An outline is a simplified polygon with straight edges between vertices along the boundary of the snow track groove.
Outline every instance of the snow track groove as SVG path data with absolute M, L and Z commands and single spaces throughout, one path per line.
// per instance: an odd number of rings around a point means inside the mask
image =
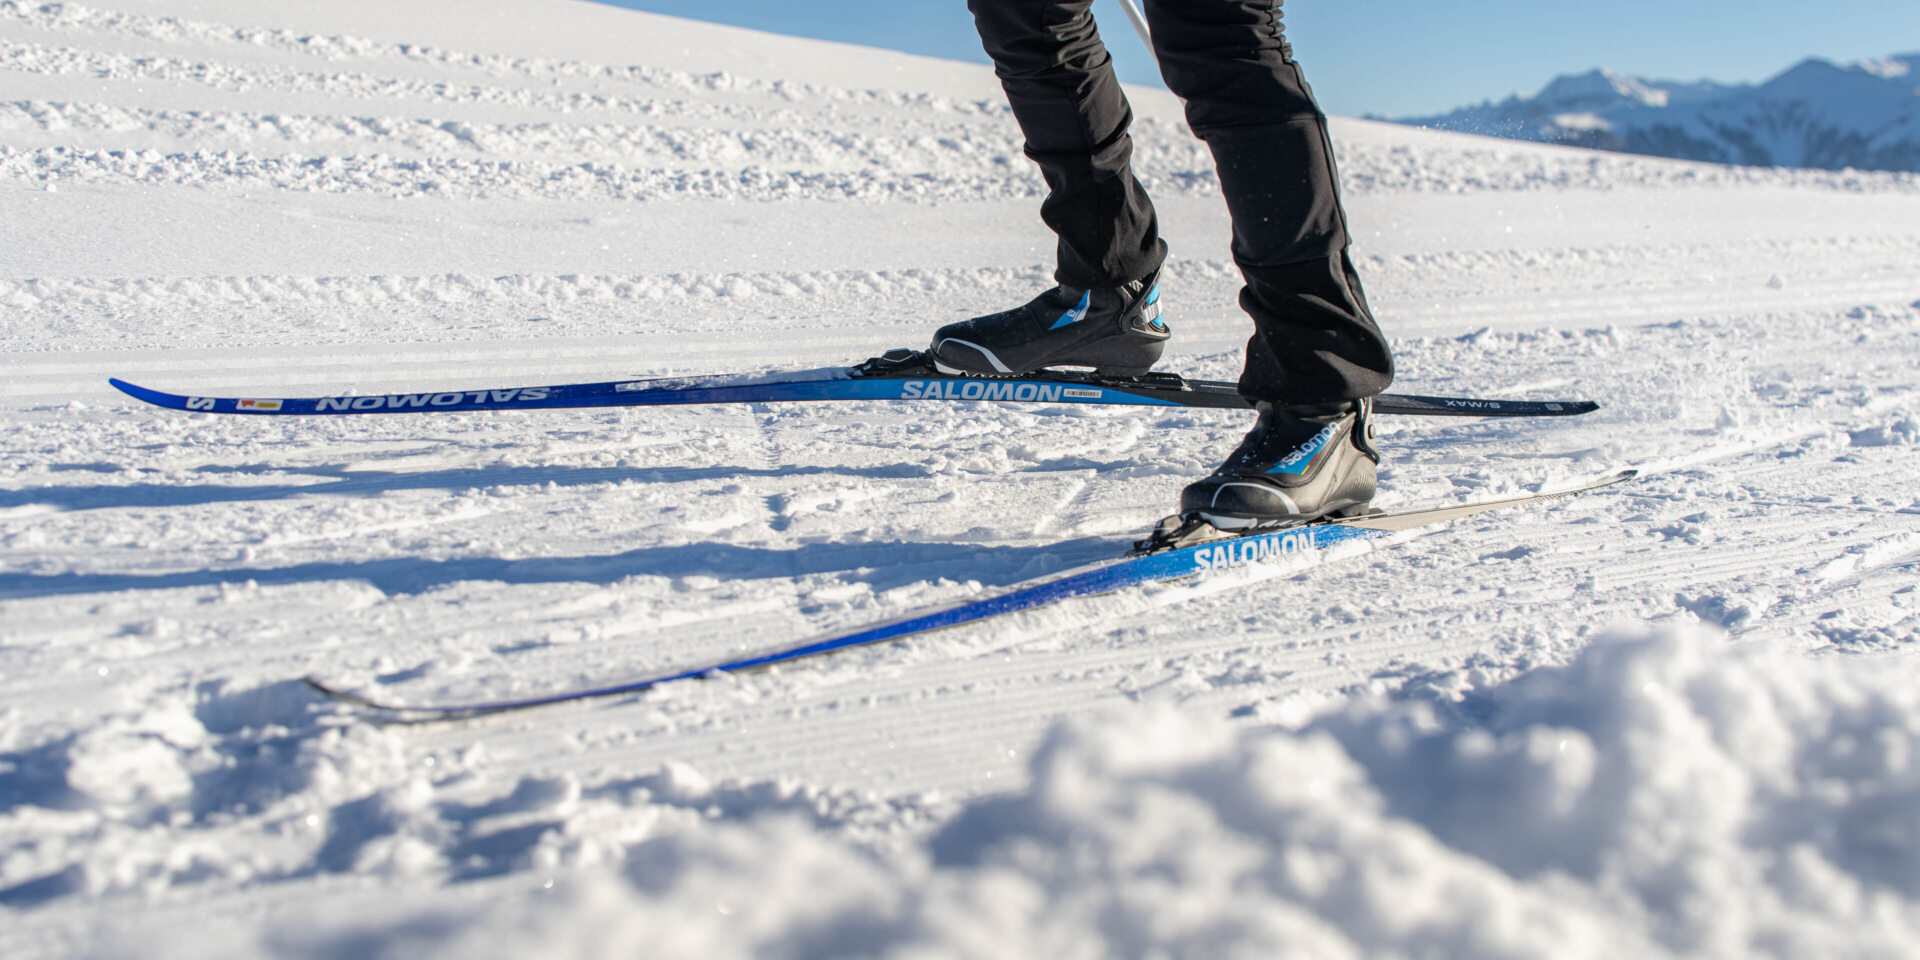
M 89 144 L 135 151 L 158 138 L 215 153 L 269 148 L 348 150 L 363 154 L 446 155 L 607 161 L 655 164 L 773 164 L 845 170 L 873 167 L 916 169 L 976 163 L 980 157 L 1017 157 L 1018 140 L 961 124 L 939 136 L 903 138 L 785 127 L 730 129 L 685 121 L 655 125 L 614 122 L 492 124 L 434 117 L 268 114 L 227 111 L 177 111 L 121 108 L 101 103 L 0 102 L 0 130 L 37 132 L 41 141 L 84 139 Z
M 389 43 L 353 36 L 309 34 L 280 29 L 227 25 L 99 10 L 72 3 L 28 3 L 6 0 L 0 3 L 0 18 L 34 29 L 82 38 L 119 37 L 198 47 L 213 46 L 256 57 L 263 48 L 336 63 L 357 60 L 394 63 L 433 68 L 435 74 L 473 72 L 497 78 L 524 78 L 548 85 L 563 81 L 621 81 L 679 93 L 698 94 L 703 103 L 728 96 L 749 95 L 784 101 L 819 100 L 975 114 L 1008 115 L 1007 107 L 997 101 L 948 99 L 937 95 L 885 89 L 854 90 L 792 80 L 764 81 L 720 71 L 701 73 L 636 65 L 622 66 L 468 53 L 423 44 Z

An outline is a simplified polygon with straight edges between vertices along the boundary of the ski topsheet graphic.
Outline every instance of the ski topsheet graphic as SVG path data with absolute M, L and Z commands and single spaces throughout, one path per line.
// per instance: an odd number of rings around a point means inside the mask
M 715 662 L 698 664 L 648 677 L 519 698 L 461 703 L 411 705 L 384 702 L 309 676 L 305 682 L 316 691 L 387 722 L 416 723 L 463 719 L 554 704 L 639 692 L 667 683 L 784 664 L 845 649 L 896 640 L 1086 596 L 1101 594 L 1144 584 L 1178 580 L 1239 567 L 1325 552 L 1339 545 L 1386 537 L 1487 511 L 1551 502 L 1622 483 L 1638 473 L 1627 470 L 1554 491 L 1295 526 L 1264 533 L 1167 543 L 1152 539 L 1141 541 L 1129 555 L 1029 580 L 984 596 L 918 614 Z
M 192 412 L 279 416 L 310 416 L 775 402 L 846 401 L 1061 403 L 1241 409 L 1249 405 L 1231 382 L 1189 379 L 1168 373 L 1135 378 L 1110 378 L 1053 371 L 1008 379 L 957 376 L 940 373 L 918 351 L 896 350 L 855 366 L 752 377 L 663 378 L 552 385 L 303 398 L 219 397 L 169 393 L 110 378 L 111 385 L 136 399 L 161 407 Z M 1440 416 L 1499 417 L 1570 416 L 1593 412 L 1599 405 L 1588 401 L 1537 401 L 1382 394 L 1374 399 L 1374 413 Z

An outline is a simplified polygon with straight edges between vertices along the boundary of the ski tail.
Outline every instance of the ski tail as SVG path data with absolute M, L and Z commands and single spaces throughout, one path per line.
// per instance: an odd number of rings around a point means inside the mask
M 1583 482 L 1577 485 L 1554 492 L 1509 496 L 1462 504 L 1367 515 L 1331 521 L 1343 526 L 1392 532 L 1445 522 L 1477 514 L 1521 505 L 1542 504 L 1570 498 L 1632 480 L 1638 476 L 1639 469 L 1624 469 L 1613 474 Z
M 1513 417 L 1555 417 L 1578 416 L 1597 411 L 1601 407 L 1597 402 L 1584 400 L 1541 401 L 1445 397 L 1396 394 L 1382 394 L 1374 398 L 1374 414 L 1490 418 Z

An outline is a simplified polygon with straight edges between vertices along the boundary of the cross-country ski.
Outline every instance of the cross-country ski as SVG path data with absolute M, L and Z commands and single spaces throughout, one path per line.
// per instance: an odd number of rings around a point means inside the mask
M 898 350 L 849 368 L 754 377 L 662 378 L 571 384 L 413 392 L 381 395 L 292 398 L 203 397 L 163 392 L 112 378 L 110 384 L 127 395 L 156 406 L 188 412 L 291 416 L 411 413 L 814 401 L 852 401 L 1049 403 L 1243 409 L 1250 405 L 1231 383 L 1163 374 L 1134 378 L 1106 378 L 1045 370 L 1015 379 L 940 373 L 918 351 Z M 1385 394 L 1373 398 L 1377 414 L 1480 417 L 1534 417 L 1571 416 L 1594 412 L 1599 404 L 1586 400 L 1527 400 Z
M 1624 482 L 1636 476 L 1629 470 L 1560 490 L 1452 505 L 1397 511 L 1290 527 L 1264 533 L 1159 541 L 1149 536 L 1123 557 L 1043 577 L 957 604 L 837 634 L 764 649 L 722 661 L 691 666 L 655 676 L 514 699 L 440 705 L 387 703 L 307 677 L 306 683 L 325 696 L 368 711 L 382 721 L 410 723 L 467 719 L 543 706 L 642 692 L 666 683 L 767 668 L 858 647 L 897 640 L 1092 595 L 1321 554 L 1343 544 L 1360 543 L 1492 511 L 1550 503 Z

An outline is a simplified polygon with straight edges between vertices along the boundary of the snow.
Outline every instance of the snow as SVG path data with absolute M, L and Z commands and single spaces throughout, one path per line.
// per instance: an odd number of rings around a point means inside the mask
M 434 802 L 422 780 L 366 800 L 327 846 L 362 874 L 444 875 L 443 852 L 525 845 L 528 826 L 542 828 L 519 893 L 476 905 L 451 891 L 217 943 L 198 938 L 180 955 L 423 956 L 525 955 L 886 956 L 1675 956 L 1860 956 L 1910 953 L 1920 920 L 1912 811 L 1919 799 L 1920 697 L 1910 663 L 1893 670 L 1731 643 L 1701 628 L 1670 627 L 1644 636 L 1602 638 L 1563 668 L 1540 668 L 1465 705 L 1373 702 L 1332 712 L 1301 728 L 1243 728 L 1162 705 L 1061 723 L 1038 744 L 1022 790 L 969 802 L 923 840 L 880 857 L 824 838 L 819 826 L 843 814 L 830 799 L 779 787 L 745 798 L 678 764 L 610 791 L 584 791 L 576 780 L 526 780 L 485 807 Z M 579 839 L 705 807 L 710 821 L 637 846 L 622 862 L 549 874 Z
M 821 369 L 922 341 L 938 323 L 1020 301 L 1047 282 L 1052 243 L 1035 216 L 1041 190 L 987 69 L 715 27 L 564 0 L 2 2 L 0 13 L 0 551 L 0 956 L 792 956 L 1901 955 L 1915 952 L 1915 666 L 1920 509 L 1911 462 L 1920 438 L 1920 186 L 1903 174 L 1718 167 L 1335 120 L 1360 270 L 1400 355 L 1402 392 L 1600 398 L 1603 411 L 1570 421 L 1383 420 L 1383 507 L 1522 492 L 1639 465 L 1636 484 L 1546 509 L 1478 517 L 1403 544 L 1271 574 L 1131 591 L 768 672 L 468 724 L 377 728 L 319 701 L 296 679 L 308 673 L 405 701 L 500 696 L 628 677 L 907 612 L 1115 554 L 1239 440 L 1245 413 L 1033 406 L 832 404 L 279 421 L 183 415 L 134 405 L 105 385 L 107 375 L 189 392 L 308 395 Z M 1169 237 L 1170 369 L 1230 378 L 1246 334 L 1210 161 L 1164 94 L 1137 90 L 1139 159 Z

